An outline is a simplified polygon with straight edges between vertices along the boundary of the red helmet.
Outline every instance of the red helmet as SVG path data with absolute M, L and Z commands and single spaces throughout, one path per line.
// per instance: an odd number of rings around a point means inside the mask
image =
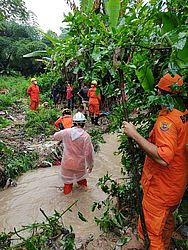
M 178 86 L 182 86 L 183 84 L 183 80 L 182 80 L 180 75 L 177 74 L 173 77 L 168 73 L 166 74 L 161 78 L 159 82 L 156 86 L 159 88 L 168 92 L 172 92 L 170 86 L 171 86 L 175 83 L 177 83 Z M 174 90 L 173 93 L 177 93 L 177 90 Z

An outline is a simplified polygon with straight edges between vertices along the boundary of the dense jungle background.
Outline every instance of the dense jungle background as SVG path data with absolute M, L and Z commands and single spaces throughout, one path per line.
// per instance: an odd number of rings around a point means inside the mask
M 155 85 L 162 76 L 167 72 L 180 74 L 186 83 L 179 90 L 184 96 L 188 95 L 187 75 L 188 71 L 188 0 L 134 0 L 80 0 L 80 6 L 76 6 L 73 0 L 66 0 L 72 11 L 66 15 L 63 21 L 66 25 L 61 31 L 60 36 L 50 30 L 45 33 L 39 27 L 34 13 L 26 8 L 23 0 L 0 0 L 0 142 L 0 186 L 4 195 L 7 188 L 13 189 L 22 174 L 30 170 L 42 167 L 52 168 L 56 161 L 61 158 L 61 152 L 51 140 L 52 136 L 55 131 L 53 124 L 61 114 L 61 110 L 66 106 L 65 91 L 67 83 L 71 83 L 74 87 L 75 113 L 80 104 L 80 100 L 77 93 L 83 83 L 90 84 L 91 80 L 98 80 L 97 92 L 102 96 L 100 127 L 91 126 L 88 119 L 87 130 L 91 136 L 96 151 L 102 151 L 106 142 L 113 147 L 114 134 L 118 140 L 118 146 L 113 153 L 121 158 L 119 166 L 121 175 L 114 179 L 112 174 L 107 171 L 102 176 L 98 175 L 98 185 L 105 194 L 104 199 L 94 200 L 90 210 L 98 213 L 94 220 L 109 241 L 99 238 L 98 245 L 101 249 L 127 249 L 130 239 L 135 237 L 136 222 L 140 205 L 137 198 L 141 190 L 138 186 L 141 171 L 145 156 L 141 150 L 121 132 L 122 121 L 126 120 L 134 123 L 142 135 L 147 139 L 161 105 L 166 105 L 170 109 L 175 105 L 174 101 L 170 96 L 160 97 L 156 95 Z M 97 249 L 96 243 L 91 246 L 90 242 L 96 240 L 90 237 L 78 245 L 73 226 L 68 227 L 62 221 L 66 215 L 77 203 L 78 196 L 73 203 L 69 204 L 60 211 L 55 210 L 54 214 L 47 215 L 43 209 L 40 210 L 47 222 L 38 222 L 34 221 L 29 225 L 16 229 L 13 225 L 11 232 L 4 231 L 0 232 L 0 249 Z M 188 224 L 188 191 L 186 191 L 183 201 L 175 212 L 176 226 L 172 242 L 172 249 L 188 249 L 188 233 L 185 228 Z M 31 77 L 36 77 L 40 88 L 40 105 L 38 113 L 29 110 L 29 99 L 26 92 L 29 85 Z M 51 97 L 51 90 L 54 85 L 59 85 L 61 96 L 59 105 L 55 106 Z M 83 223 L 87 223 L 86 215 L 79 210 L 75 212 Z M 48 101 L 48 108 L 43 104 Z M 112 135 L 109 140 L 107 133 Z M 141 249 L 139 245 L 136 249 Z

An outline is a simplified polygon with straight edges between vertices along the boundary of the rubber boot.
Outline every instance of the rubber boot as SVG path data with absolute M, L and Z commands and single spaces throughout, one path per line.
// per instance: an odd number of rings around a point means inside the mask
M 99 117 L 97 115 L 95 118 L 95 124 L 96 126 L 100 126 L 98 123 L 98 121 Z
M 87 180 L 85 179 L 82 180 L 77 182 L 78 185 L 85 187 L 87 187 Z
M 67 195 L 71 193 L 72 191 L 73 184 L 64 184 L 64 194 Z

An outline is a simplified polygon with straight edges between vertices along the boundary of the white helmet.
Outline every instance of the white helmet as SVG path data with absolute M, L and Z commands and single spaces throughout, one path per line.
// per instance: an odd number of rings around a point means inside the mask
M 85 117 L 81 112 L 77 112 L 73 117 L 73 123 L 85 123 L 86 122 L 86 118 Z

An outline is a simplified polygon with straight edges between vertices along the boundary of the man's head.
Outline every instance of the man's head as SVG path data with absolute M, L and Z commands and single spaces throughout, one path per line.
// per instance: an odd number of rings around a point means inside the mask
M 177 93 L 177 90 L 172 91 L 171 88 L 171 87 L 173 84 L 177 84 L 178 86 L 182 86 L 183 84 L 183 80 L 182 80 L 180 75 L 177 74 L 173 77 L 168 73 L 164 75 L 160 80 L 156 86 L 161 90 L 165 91 L 169 93 Z
M 36 84 L 37 84 L 37 82 L 36 78 L 31 78 L 31 83 Z
M 66 108 L 64 110 L 63 108 L 62 115 L 62 116 L 67 115 L 71 115 L 72 114 L 70 109 Z
M 84 115 L 80 112 L 77 112 L 73 117 L 73 122 L 74 126 L 78 126 L 83 128 L 85 125 L 86 119 Z
M 91 82 L 91 86 L 97 86 L 97 81 L 96 80 L 92 80 Z

